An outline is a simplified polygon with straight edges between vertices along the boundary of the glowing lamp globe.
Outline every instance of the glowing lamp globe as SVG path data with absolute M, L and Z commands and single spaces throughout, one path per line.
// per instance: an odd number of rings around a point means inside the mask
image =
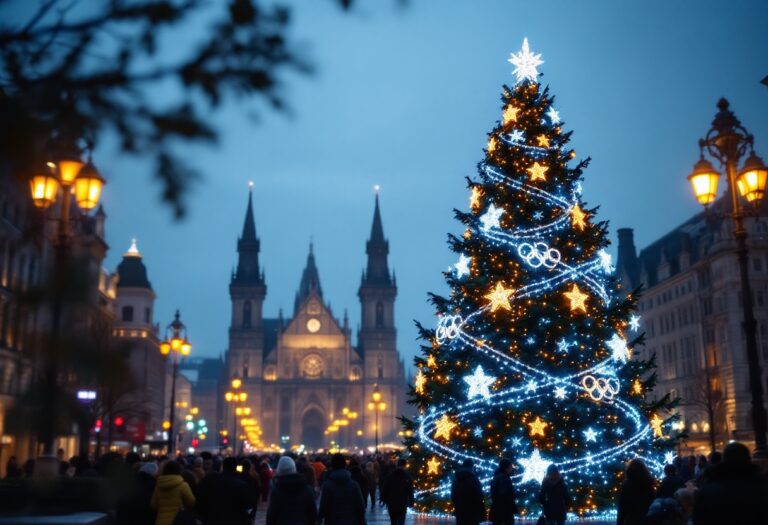
M 187 342 L 189 341 L 184 340 L 181 345 L 180 347 L 180 351 L 181 355 L 186 356 L 190 355 L 192 347 L 191 343 Z
M 73 184 L 84 165 L 84 164 L 78 155 L 73 153 L 63 155 L 56 162 L 61 180 L 64 185 L 69 185 Z
M 80 171 L 75 181 L 75 195 L 76 201 L 79 207 L 84 210 L 90 210 L 97 206 L 105 181 L 100 175 L 98 171 L 92 163 L 88 162 Z
M 173 338 L 170 340 L 170 344 L 171 348 L 174 352 L 178 352 L 180 349 L 183 341 L 179 338 Z
M 233 389 L 239 389 L 242 385 L 242 380 L 238 378 L 233 378 L 231 382 L 231 385 Z
M 240 392 L 239 395 L 239 401 L 244 402 L 247 400 L 248 396 L 247 392 Z
M 761 159 L 753 152 L 746 161 L 737 179 L 737 186 L 741 195 L 749 202 L 759 203 L 765 195 L 766 187 L 766 181 L 768 178 L 768 170 Z
M 49 163 L 39 172 L 34 174 L 30 180 L 30 187 L 32 199 L 35 206 L 42 209 L 48 208 L 55 201 L 59 185 L 59 181 L 55 174 L 54 165 Z
M 160 343 L 160 351 L 162 355 L 167 355 L 170 353 L 171 349 L 171 345 L 168 341 L 164 341 Z
M 230 402 L 233 400 L 233 393 L 228 391 L 228 392 L 225 393 L 225 401 Z
M 169 430 L 171 426 L 171 425 L 170 421 L 166 420 L 162 422 L 162 428 L 165 430 Z
M 692 185 L 696 197 L 701 204 L 706 205 L 712 203 L 716 199 L 718 182 L 720 174 L 714 168 L 708 160 L 701 158 L 695 165 L 693 171 L 688 178 Z

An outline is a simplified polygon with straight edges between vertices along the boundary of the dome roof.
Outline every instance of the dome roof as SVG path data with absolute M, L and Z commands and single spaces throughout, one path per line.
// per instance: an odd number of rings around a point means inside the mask
M 117 266 L 118 281 L 117 288 L 145 288 L 152 289 L 151 284 L 148 279 L 146 268 L 136 244 L 136 239 L 133 239 L 130 247 L 128 251 L 124 253 L 122 262 Z

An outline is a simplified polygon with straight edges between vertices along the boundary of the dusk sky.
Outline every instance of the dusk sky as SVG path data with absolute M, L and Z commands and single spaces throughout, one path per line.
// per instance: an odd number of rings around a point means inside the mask
M 226 349 L 230 311 L 228 285 L 245 211 L 249 180 L 254 181 L 254 209 L 267 283 L 266 315 L 273 318 L 281 307 L 289 316 L 312 238 L 323 290 L 337 317 L 348 307 L 353 330 L 360 319 L 357 294 L 372 217 L 374 184 L 380 184 L 384 231 L 390 241 L 390 267 L 396 271 L 399 289 L 396 307 L 400 351 L 409 363 L 418 346 L 413 318 L 433 327 L 433 313 L 426 301 L 428 291 L 445 292 L 441 272 L 457 259 L 446 247 L 446 233 L 459 231 L 451 210 L 469 205 L 463 177 L 474 174 L 489 132 L 500 115 L 501 84 L 514 82 L 508 53 L 518 51 L 526 35 L 534 52 L 543 54 L 543 82 L 549 84 L 578 156 L 594 159 L 585 174 L 584 197 L 590 206 L 601 205 L 599 218 L 610 220 L 612 241 L 617 227 L 634 227 L 640 249 L 699 210 L 686 178 L 698 156 L 697 140 L 707 132 L 721 95 L 729 99 L 737 116 L 754 135 L 757 153 L 768 159 L 768 88 L 759 81 L 768 74 L 768 3 L 761 1 L 553 1 L 549 2 L 412 0 L 404 9 L 394 0 L 358 0 L 351 14 L 342 12 L 335 1 L 288 1 L 294 8 L 291 37 L 316 70 L 315 75 L 284 74 L 284 93 L 292 113 L 276 114 L 257 101 L 234 102 L 213 116 L 222 133 L 219 146 L 186 148 L 185 155 L 205 176 L 194 188 L 186 220 L 174 222 L 170 208 L 159 203 L 159 189 L 146 164 L 116 154 L 106 142 L 96 151 L 96 161 L 108 181 L 104 196 L 110 252 L 105 266 L 113 271 L 135 235 L 157 296 L 155 320 L 165 326 L 179 307 L 194 345 L 193 356 L 217 356 Z M 189 25 L 177 39 L 193 41 L 198 27 Z M 157 96 L 172 96 L 174 86 Z M 248 115 L 259 112 L 258 122 Z

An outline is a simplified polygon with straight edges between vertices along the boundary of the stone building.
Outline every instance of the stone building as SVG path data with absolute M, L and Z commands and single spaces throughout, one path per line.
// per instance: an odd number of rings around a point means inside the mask
M 658 369 L 658 385 L 653 395 L 659 396 L 667 392 L 682 399 L 678 411 L 682 417 L 680 425 L 690 436 L 689 445 L 708 449 L 710 438 L 718 445 L 729 440 L 751 441 L 751 407 L 745 339 L 742 327 L 741 287 L 731 219 L 722 219 L 722 213 L 730 211 L 730 196 L 726 195 L 711 206 L 709 212 L 699 213 L 637 253 L 631 229 L 619 229 L 617 272 L 629 290 L 642 286 L 643 290 L 639 304 L 641 327 L 646 336 L 646 345 L 641 350 L 645 357 L 656 354 Z M 763 388 L 768 387 L 768 305 L 768 225 L 762 212 L 760 218 L 747 218 L 750 279 L 758 328 L 758 343 L 763 375 Z
M 167 357 L 162 355 L 159 349 L 159 327 L 154 321 L 154 303 L 156 296 L 148 277 L 146 266 L 134 240 L 116 270 L 116 297 L 114 302 L 115 320 L 113 334 L 116 346 L 127 350 L 130 370 L 135 388 L 120 401 L 127 412 L 123 415 L 139 430 L 132 436 L 137 442 L 152 441 L 162 441 L 164 413 L 167 409 L 165 401 Z
M 303 445 L 311 449 L 327 446 L 332 439 L 343 446 L 372 446 L 375 438 L 375 414 L 366 409 L 375 387 L 380 392 L 387 407 L 378 415 L 380 442 L 394 441 L 400 428 L 396 417 L 404 413 L 406 397 L 406 381 L 403 364 L 397 349 L 394 307 L 397 290 L 394 274 L 388 268 L 389 245 L 384 235 L 377 194 L 371 232 L 366 248 L 368 260 L 359 289 L 362 316 L 355 346 L 347 314 L 338 320 L 324 299 L 314 252 L 311 245 L 295 299 L 292 317 L 265 318 L 262 305 L 268 289 L 259 265 L 260 242 L 256 235 L 251 195 L 249 194 L 244 226 L 237 245 L 238 263 L 229 285 L 232 308 L 228 350 L 226 356 L 227 385 L 232 377 L 240 377 L 248 397 L 248 403 L 259 420 L 264 444 L 282 446 Z M 331 422 L 342 417 L 345 408 L 358 416 L 336 432 L 326 433 Z M 225 406 L 225 428 L 233 428 L 232 408 Z

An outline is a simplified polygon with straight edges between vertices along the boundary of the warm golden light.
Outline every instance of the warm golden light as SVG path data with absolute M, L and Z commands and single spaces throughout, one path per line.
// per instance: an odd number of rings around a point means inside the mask
M 36 207 L 45 209 L 55 202 L 59 185 L 59 181 L 55 174 L 55 166 L 48 162 L 38 173 L 34 174 L 30 180 L 30 186 L 33 202 Z
M 191 343 L 187 342 L 189 341 L 184 341 L 180 347 L 180 351 L 181 355 L 186 356 L 190 355 L 192 347 Z
M 239 389 L 242 385 L 242 380 L 239 378 L 233 378 L 231 381 L 231 385 L 233 389 Z
M 178 352 L 182 346 L 183 340 L 175 337 L 170 340 L 170 344 L 171 348 L 174 352 Z
M 162 427 L 165 431 L 166 430 L 170 429 L 171 425 L 170 421 L 166 420 L 162 422 Z
M 239 396 L 239 401 L 244 402 L 247 400 L 248 396 L 247 392 L 240 392 L 238 398 Z
M 373 392 L 372 394 L 372 398 L 374 402 L 378 403 L 382 398 L 382 396 L 377 387 L 375 387 Z
M 163 341 L 160 345 L 160 351 L 162 355 L 167 355 L 170 353 L 171 347 L 170 343 L 166 341 Z
M 84 210 L 88 210 L 92 209 L 98 205 L 99 200 L 103 186 L 105 181 L 100 175 L 93 164 L 89 162 L 81 169 L 79 174 L 75 180 L 75 195 L 76 201 L 79 207 Z
M 716 199 L 718 182 L 720 174 L 714 168 L 708 160 L 702 158 L 696 163 L 692 172 L 688 177 L 693 187 L 694 193 L 697 199 L 701 204 L 706 205 L 712 203 Z
M 190 409 L 190 413 L 193 415 L 197 415 L 199 412 L 199 408 L 197 407 L 193 407 Z
M 228 391 L 228 392 L 225 393 L 225 401 L 230 402 L 233 400 L 234 395 L 233 393 Z
M 66 185 L 71 185 L 75 180 L 85 164 L 78 157 L 74 156 L 68 157 L 57 160 L 57 165 L 62 183 Z
M 758 203 L 764 198 L 766 189 L 766 181 L 768 178 L 768 170 L 761 159 L 753 152 L 745 163 L 737 179 L 737 184 L 740 194 L 747 199 L 750 203 L 754 202 Z

